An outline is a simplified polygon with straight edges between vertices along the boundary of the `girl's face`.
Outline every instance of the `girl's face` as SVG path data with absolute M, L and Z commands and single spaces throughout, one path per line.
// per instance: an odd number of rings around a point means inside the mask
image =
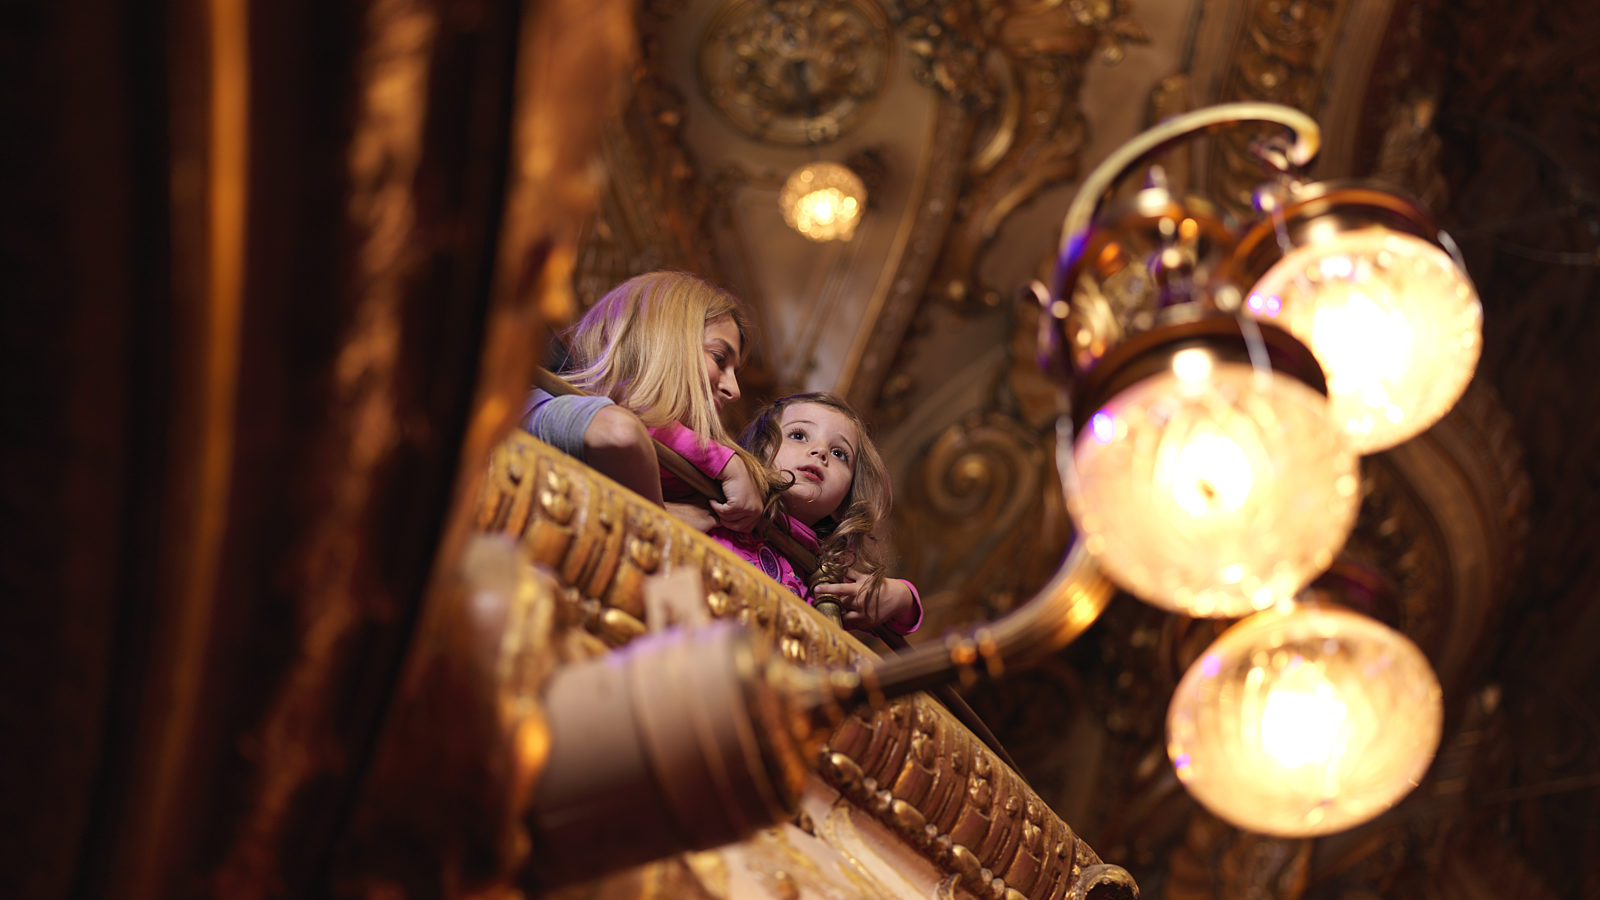
M 788 513 L 809 527 L 834 514 L 848 495 L 852 484 L 859 433 L 850 418 L 832 407 L 810 402 L 799 402 L 783 409 L 781 430 L 782 438 L 772 460 L 772 468 L 793 476 L 795 483 L 783 496 Z
M 703 342 L 707 376 L 716 405 L 719 411 L 725 403 L 740 399 L 740 391 L 736 376 L 742 350 L 738 326 L 731 316 L 724 315 L 707 322 L 704 328 Z

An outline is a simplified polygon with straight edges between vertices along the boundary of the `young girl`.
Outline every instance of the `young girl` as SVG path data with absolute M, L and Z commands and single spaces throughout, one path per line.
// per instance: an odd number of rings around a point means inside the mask
M 722 405 L 741 396 L 736 375 L 745 347 L 745 319 L 736 299 L 718 288 L 685 272 L 658 271 L 631 278 L 602 297 L 566 334 L 573 369 L 563 374 L 569 383 L 593 396 L 555 396 L 536 388 L 522 423 L 529 432 L 656 502 L 690 499 L 692 491 L 672 474 L 658 468 L 652 438 L 679 452 L 722 487 L 726 500 L 710 504 L 720 526 L 733 532 L 749 531 L 759 519 L 766 491 L 763 467 L 749 454 L 732 446 L 717 414 Z
M 844 401 L 825 393 L 805 393 L 782 398 L 758 413 L 741 438 L 741 444 L 786 482 L 775 487 L 776 524 L 818 555 L 820 564 L 808 583 L 798 576 L 792 563 L 757 535 L 736 533 L 724 528 L 712 529 L 711 536 L 804 598 L 836 600 L 844 610 L 843 625 L 861 630 L 881 624 L 904 635 L 917 629 L 923 616 L 920 598 L 910 581 L 885 578 L 873 531 L 887 518 L 892 498 L 888 474 L 860 419 Z

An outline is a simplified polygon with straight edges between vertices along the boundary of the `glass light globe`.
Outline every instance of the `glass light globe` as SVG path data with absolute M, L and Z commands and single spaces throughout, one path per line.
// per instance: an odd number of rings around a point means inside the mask
M 1237 617 L 1264 609 L 1295 593 L 1327 567 L 1350 533 L 1359 504 L 1358 459 L 1329 415 L 1326 398 L 1292 377 L 1262 374 L 1242 363 L 1218 361 L 1206 350 L 1191 347 L 1174 354 L 1170 367 L 1119 392 L 1092 416 L 1074 444 L 1075 474 L 1066 479 L 1069 508 L 1091 554 L 1120 587 L 1157 606 L 1195 616 Z
M 865 186 L 859 177 L 847 167 L 837 163 L 819 162 L 801 167 L 791 174 L 780 191 L 779 204 L 786 223 L 809 239 L 820 242 L 850 239 L 865 207 L 866 195 Z
M 1334 416 L 1347 429 L 1359 453 L 1372 453 L 1405 441 L 1432 425 L 1456 403 L 1475 370 L 1481 347 L 1481 305 L 1471 281 L 1441 248 L 1420 238 L 1375 226 L 1354 231 L 1320 234 L 1313 228 L 1308 242 L 1280 259 L 1257 281 L 1245 304 L 1258 317 L 1274 320 L 1310 347 L 1324 369 Z
M 1224 820 L 1249 831 L 1286 837 L 1306 837 L 1341 831 L 1371 819 L 1401 799 L 1421 780 L 1437 748 L 1442 728 L 1441 688 L 1423 653 L 1403 635 L 1359 614 L 1334 607 L 1285 604 L 1285 608 L 1255 614 L 1230 628 L 1188 669 L 1174 694 L 1167 718 L 1168 751 L 1179 778 L 1196 800 Z

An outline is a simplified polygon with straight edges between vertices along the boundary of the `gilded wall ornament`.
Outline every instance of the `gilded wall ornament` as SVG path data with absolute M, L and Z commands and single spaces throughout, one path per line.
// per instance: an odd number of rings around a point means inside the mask
M 1246 23 L 1229 56 L 1233 63 L 1225 81 L 1224 96 L 1241 100 L 1258 100 L 1283 104 L 1305 111 L 1316 111 L 1323 78 L 1331 62 L 1324 50 L 1353 5 L 1344 0 L 1310 0 L 1286 5 L 1275 0 L 1261 0 L 1242 11 Z M 1264 133 L 1243 129 L 1219 136 L 1220 151 L 1214 158 L 1210 174 L 1220 189 L 1215 194 L 1234 212 L 1250 209 L 1253 190 L 1262 180 L 1263 170 L 1251 146 Z
M 700 44 L 698 74 L 701 88 L 711 104 L 733 128 L 754 139 L 774 144 L 803 146 L 833 141 L 855 124 L 884 86 L 893 48 L 892 31 L 879 5 L 865 0 L 735 0 L 723 6 L 709 23 Z

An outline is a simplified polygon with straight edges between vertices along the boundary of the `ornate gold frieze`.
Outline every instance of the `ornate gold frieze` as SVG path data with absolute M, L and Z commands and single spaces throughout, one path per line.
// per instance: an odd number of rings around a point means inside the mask
M 563 613 L 614 646 L 673 623 L 672 614 L 647 609 L 646 579 L 670 569 L 686 568 L 701 574 L 707 614 L 744 623 L 759 643 L 797 663 L 843 667 L 865 658 L 871 651 L 827 621 L 803 601 L 705 536 L 569 457 L 519 431 L 493 453 L 476 519 L 480 530 L 514 535 L 528 560 L 552 570 L 563 589 Z M 1105 865 L 1024 781 L 947 711 L 925 695 L 915 695 L 876 711 L 849 716 L 833 730 L 817 759 L 817 770 L 835 790 L 875 817 L 976 896 L 1010 900 L 1059 898 L 1095 882 L 1114 886 L 1104 897 L 1136 896 L 1123 870 Z
M 710 103 L 730 125 L 755 140 L 782 145 L 808 146 L 834 141 L 858 122 L 884 87 L 894 51 L 892 30 L 880 5 L 867 0 L 729 0 L 711 19 L 700 42 L 698 73 L 700 85 Z

